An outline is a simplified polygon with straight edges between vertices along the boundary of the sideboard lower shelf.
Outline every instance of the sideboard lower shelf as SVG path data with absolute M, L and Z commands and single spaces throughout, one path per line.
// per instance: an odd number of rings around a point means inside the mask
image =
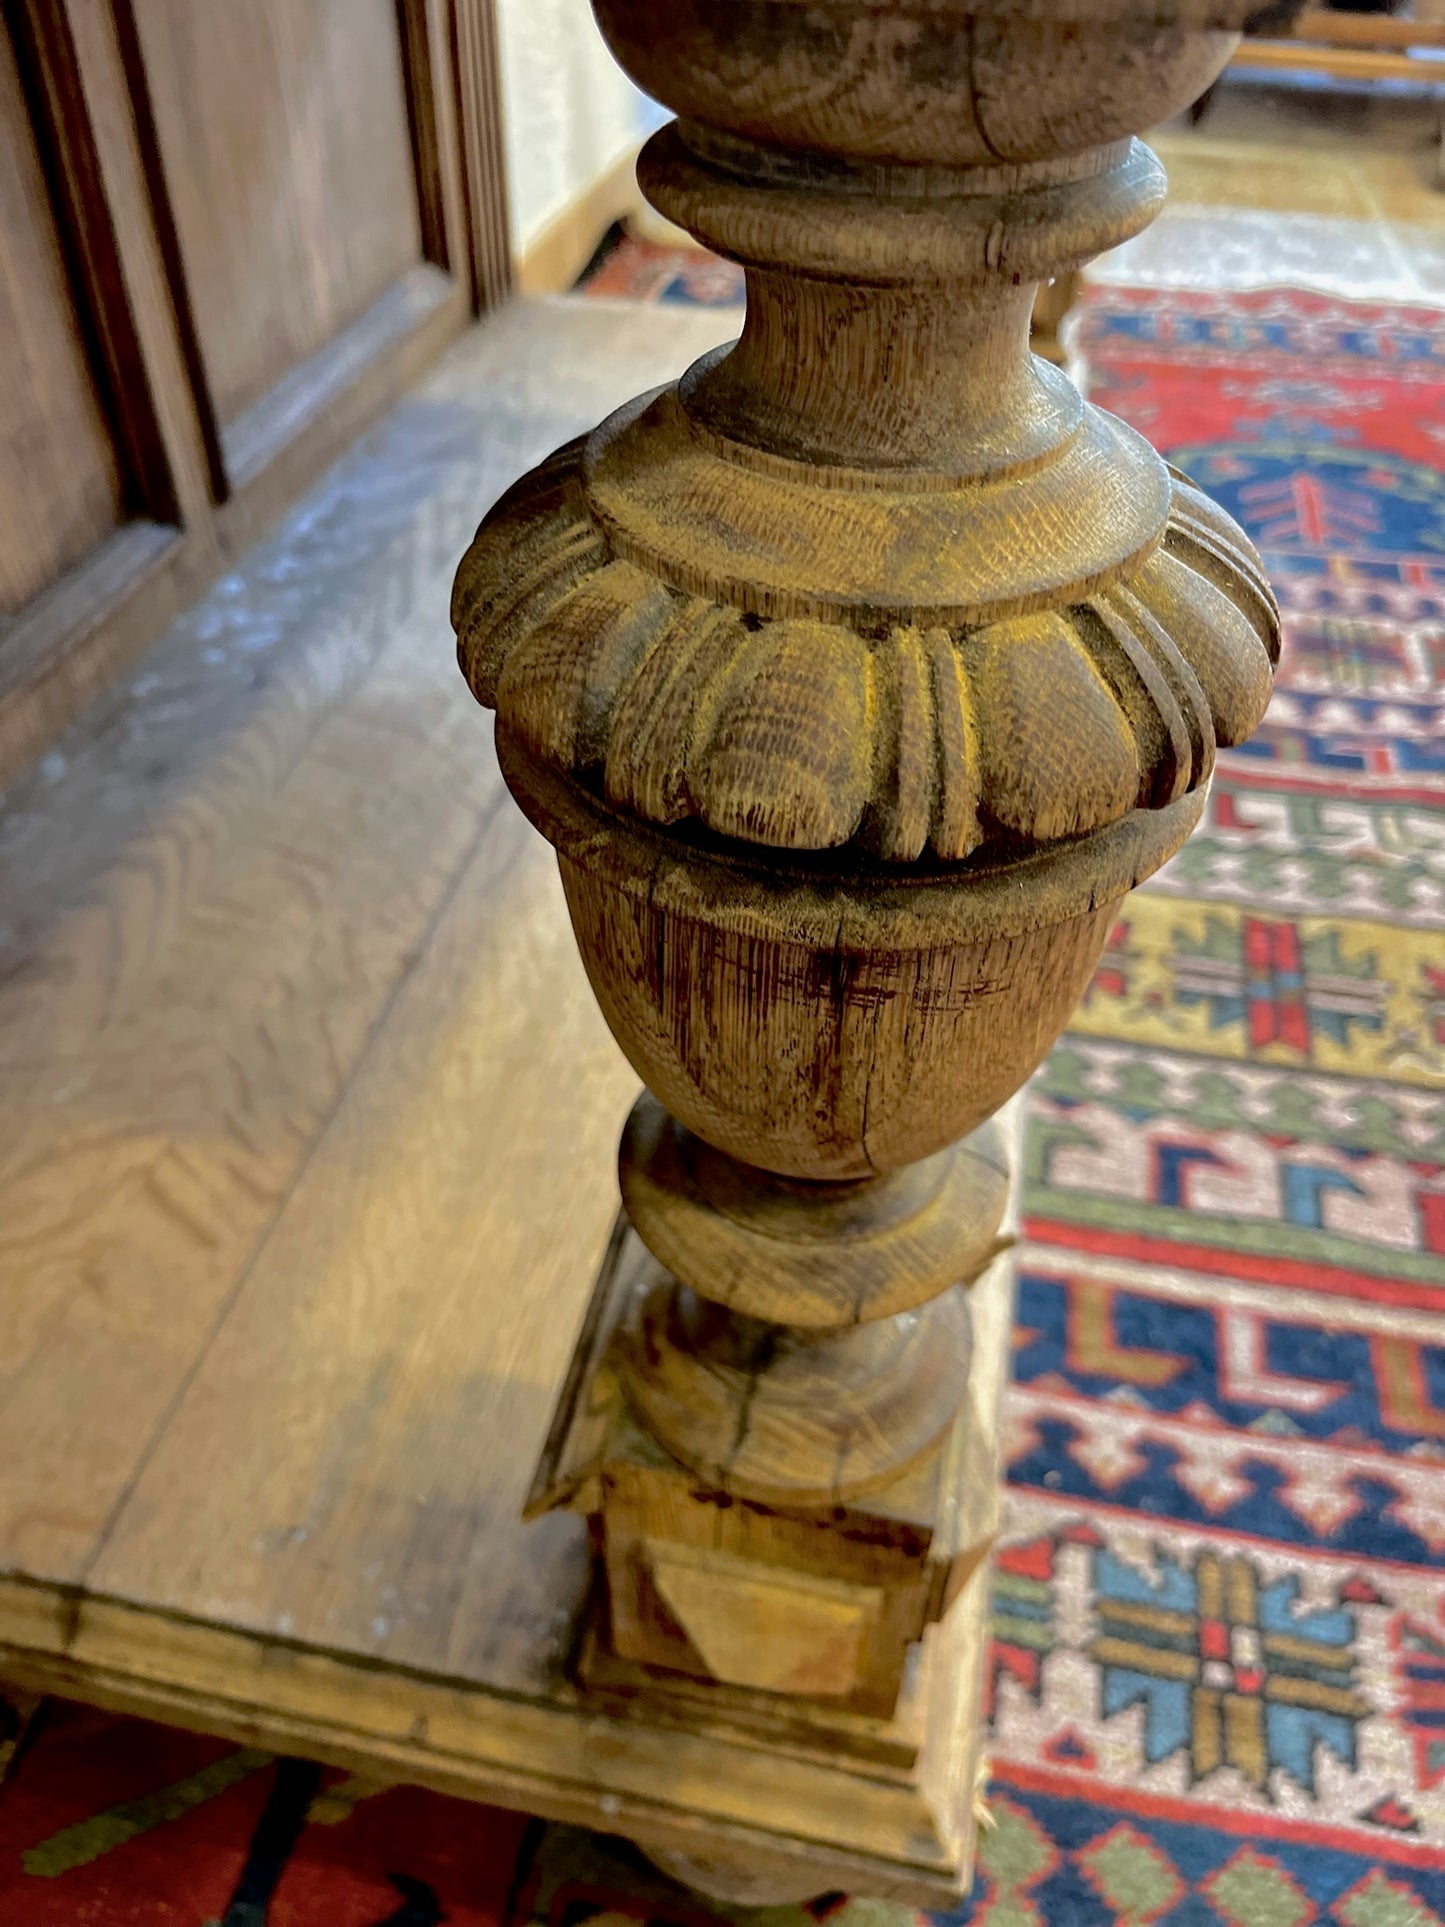
M 830 1741 L 740 1734 L 723 1722 L 601 1718 L 570 1683 L 589 1587 L 585 1526 L 568 1514 L 523 1525 L 521 1512 L 616 1212 L 613 1146 L 636 1083 L 601 1025 L 575 954 L 550 850 L 500 804 L 271 1228 L 215 1322 L 202 1330 L 157 1424 L 148 1416 L 144 1373 L 69 1375 L 57 1358 L 43 1392 L 50 1401 L 97 1400 L 87 1430 L 109 1432 L 129 1454 L 119 1504 L 85 1531 L 84 1463 L 11 1462 L 5 1473 L 14 1548 L 0 1583 L 0 1676 L 28 1686 L 628 1835 L 665 1851 L 729 1854 L 815 1885 L 938 1903 L 955 1893 L 966 1869 L 985 1582 L 961 1596 L 928 1688 L 950 1726 L 959 1784 L 931 1808 L 908 1777 Z M 193 1312 L 185 1268 L 156 1268 L 144 1311 L 159 1370 Z M 996 1377 L 1006 1311 L 990 1324 Z

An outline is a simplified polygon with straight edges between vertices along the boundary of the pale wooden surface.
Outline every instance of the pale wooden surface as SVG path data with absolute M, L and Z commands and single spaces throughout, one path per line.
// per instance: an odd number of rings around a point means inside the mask
M 178 1610 L 229 1606 L 255 1626 L 273 1625 L 270 1574 L 313 1558 L 320 1520 L 284 1554 L 237 1531 L 216 1473 L 247 1507 L 271 1508 L 253 1473 L 269 1442 L 253 1401 L 237 1403 L 230 1434 L 201 1361 L 256 1321 L 265 1357 L 244 1350 L 274 1424 L 294 1379 L 303 1418 L 322 1381 L 367 1349 L 363 1378 L 446 1377 L 489 1349 L 458 1344 L 493 1304 L 486 1280 L 503 1274 L 488 1215 L 513 1206 L 483 1160 L 509 1156 L 533 1121 L 576 1150 L 577 1179 L 544 1248 L 567 1252 L 577 1298 L 558 1307 L 551 1344 L 564 1357 L 613 1211 L 612 1145 L 634 1086 L 586 997 L 548 851 L 503 801 L 486 730 L 455 670 L 443 617 L 450 546 L 514 468 L 556 429 L 558 402 L 594 406 L 716 327 L 711 319 L 558 312 L 508 320 L 468 345 L 335 491 L 327 530 L 284 534 L 148 664 L 155 694 L 123 706 L 119 728 L 62 746 L 63 780 L 17 791 L 0 831 L 6 929 L 0 1011 L 0 1084 L 7 1124 L 0 1153 L 0 1563 L 63 1584 L 98 1577 L 123 1592 L 166 1526 L 145 1462 L 164 1460 L 168 1426 L 205 1410 L 208 1508 L 187 1523 L 192 1573 L 171 1578 Z M 320 1279 L 351 1271 L 346 1238 L 358 1239 L 383 1283 L 331 1315 L 344 1338 L 322 1363 L 303 1343 Z M 315 1495 L 328 1516 L 347 1485 L 415 1484 L 376 1434 L 354 1437 Z M 520 1005 L 511 1038 L 477 1005 L 504 984 L 544 1000 Z M 615 1093 L 593 1156 L 583 1095 L 593 1074 Z M 365 1136 L 367 1208 L 349 1229 L 336 1189 L 357 1179 Z M 381 1594 L 354 1602 L 368 1650 L 380 1651 Z M 501 1110 L 507 1077 L 552 1063 Z M 225 1570 L 206 1571 L 205 1530 L 215 1521 Z M 578 369 L 568 343 L 595 345 L 601 376 Z M 529 1367 L 545 1385 L 549 1360 L 532 1335 Z M 317 572 L 302 595 L 287 579 L 304 561 Z M 453 1252 L 450 1284 L 424 1241 Z M 285 1509 L 256 1528 L 305 1526 Z M 405 1646 L 417 1629 L 403 1613 L 391 1636 Z M 455 1291 L 459 1325 L 436 1313 Z M 515 381 L 520 407 L 489 384 Z M 254 1587 L 235 1561 L 258 1562 Z
M 568 1514 L 522 1525 L 520 1510 L 615 1213 L 615 1140 L 636 1088 L 585 987 L 549 850 L 504 801 L 484 722 L 455 671 L 443 614 L 451 561 L 497 487 L 574 425 L 675 369 L 727 328 L 729 317 L 597 306 L 517 310 L 470 337 L 419 394 L 148 659 L 133 693 L 95 714 L 0 814 L 0 1621 L 1 1677 L 698 1851 L 727 1847 L 852 1889 L 945 1899 L 960 1874 L 944 1840 L 919 1838 L 917 1789 L 902 1779 L 715 1733 L 664 1732 L 586 1711 L 563 1676 L 586 1586 L 585 1525 Z
M 619 1175 L 626 1214 L 646 1246 L 674 1278 L 732 1311 L 805 1329 L 823 1330 L 911 1309 L 975 1273 L 993 1249 L 1009 1191 L 997 1129 L 985 1125 L 974 1136 L 874 1186 L 845 1186 L 821 1198 L 781 1179 L 770 1182 L 675 1125 L 649 1090 L 643 1092 L 629 1117 L 619 1154 Z

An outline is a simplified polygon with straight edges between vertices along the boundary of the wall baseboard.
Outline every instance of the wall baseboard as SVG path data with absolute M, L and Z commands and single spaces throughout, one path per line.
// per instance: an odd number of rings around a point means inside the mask
M 514 266 L 515 284 L 523 294 L 538 295 L 566 292 L 573 286 L 613 221 L 624 220 L 640 238 L 656 245 L 697 249 L 699 244 L 687 233 L 647 204 L 636 182 L 636 161 L 642 142 L 627 149 L 597 180 L 565 206 L 517 256 Z
M 634 171 L 640 142 L 626 150 L 613 165 L 555 215 L 515 259 L 515 281 L 520 292 L 529 295 L 561 293 L 571 288 L 595 251 L 607 229 L 617 220 L 636 216 L 644 206 Z

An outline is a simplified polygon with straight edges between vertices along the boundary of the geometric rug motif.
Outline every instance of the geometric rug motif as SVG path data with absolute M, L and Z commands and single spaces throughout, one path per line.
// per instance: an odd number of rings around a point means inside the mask
M 1445 770 L 1445 317 L 1275 290 L 1251 295 L 1092 290 L 1080 329 L 1097 399 L 1138 426 L 1251 529 L 1281 599 L 1286 643 L 1274 702 L 1255 741 L 1221 757 L 1204 824 L 1176 861 L 1131 900 L 1082 1009 L 1034 1084 L 1013 1388 L 1008 1410 L 1009 1524 L 998 1564 L 990 1696 L 999 1816 L 968 1919 L 998 1927 L 1135 1922 L 1172 1927 L 1438 1927 L 1445 1919 Z

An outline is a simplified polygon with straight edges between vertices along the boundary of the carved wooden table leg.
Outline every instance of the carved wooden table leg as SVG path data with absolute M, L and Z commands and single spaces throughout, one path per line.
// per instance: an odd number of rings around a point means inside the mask
M 642 185 L 662 212 L 747 268 L 743 337 L 553 456 L 497 505 L 460 568 L 453 607 L 465 675 L 498 716 L 498 746 L 512 793 L 557 851 L 576 936 L 603 1013 L 646 1085 L 621 1143 L 626 1212 L 536 1490 L 537 1507 L 568 1503 L 590 1516 L 606 1590 L 582 1669 L 589 1691 L 649 1718 L 711 1720 L 877 1757 L 919 1781 L 941 1832 L 970 1835 L 985 1549 L 997 1523 L 997 1401 L 1007 1347 L 1010 1135 L 991 1122 L 1050 1048 L 1089 978 L 1126 891 L 1175 851 L 1198 819 L 1217 744 L 1246 737 L 1269 700 L 1278 619 L 1257 555 L 1230 519 L 1027 347 L 1034 288 L 1141 229 L 1163 200 L 1162 170 L 1130 133 L 1189 101 L 1222 65 L 1247 2 L 912 0 L 882 10 L 858 0 L 594 0 L 622 64 L 681 115 L 643 154 Z M 923 1683 L 912 1655 L 931 1624 Z

